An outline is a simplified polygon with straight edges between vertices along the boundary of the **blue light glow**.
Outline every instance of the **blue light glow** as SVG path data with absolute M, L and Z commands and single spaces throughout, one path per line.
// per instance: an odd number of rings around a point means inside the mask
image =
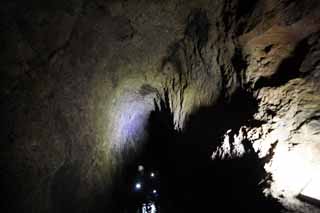
M 139 190 L 142 188 L 142 184 L 140 183 L 136 183 L 135 186 L 136 189 Z

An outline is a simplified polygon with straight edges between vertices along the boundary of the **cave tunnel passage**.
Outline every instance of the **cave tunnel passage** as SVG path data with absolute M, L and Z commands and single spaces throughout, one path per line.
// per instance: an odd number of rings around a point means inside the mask
M 149 138 L 145 145 L 144 150 L 137 160 L 127 166 L 124 184 L 120 187 L 121 207 L 121 212 L 147 212 L 146 204 L 150 204 L 150 212 L 267 212 L 280 212 L 282 207 L 275 199 L 264 196 L 263 191 L 271 177 L 263 168 L 266 159 L 259 159 L 250 142 L 244 141 L 246 153 L 241 157 L 230 159 L 210 160 L 213 149 L 221 144 L 221 135 L 229 128 L 236 130 L 241 124 L 254 125 L 255 121 L 250 118 L 255 109 L 255 104 L 247 94 L 240 93 L 228 104 L 224 104 L 220 106 L 201 109 L 189 119 L 187 127 L 184 132 L 179 132 L 174 129 L 172 113 L 164 100 L 150 115 L 148 129 Z

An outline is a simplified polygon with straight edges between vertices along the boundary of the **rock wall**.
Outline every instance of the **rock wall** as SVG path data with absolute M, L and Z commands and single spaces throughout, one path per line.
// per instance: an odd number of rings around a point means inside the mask
M 145 131 L 149 115 L 167 94 L 167 100 L 174 117 L 175 128 L 183 131 L 186 124 L 199 108 L 215 106 L 221 102 L 232 103 L 233 95 L 238 91 L 247 91 L 259 103 L 254 116 L 257 125 L 243 124 L 242 130 L 262 158 L 272 151 L 274 156 L 264 167 L 272 174 L 273 180 L 265 192 L 277 198 L 290 210 L 298 212 L 320 211 L 296 199 L 297 190 L 311 174 L 300 178 L 300 174 L 310 174 L 320 164 L 319 129 L 319 48 L 319 4 L 317 0 L 301 1 L 281 0 L 253 1 L 248 5 L 236 0 L 196 1 L 146 1 L 142 0 L 118 1 L 95 0 L 45 1 L 32 0 L 27 2 L 13 1 L 3 1 L 0 9 L 1 81 L 0 99 L 2 116 L 1 145 L 1 186 L 4 190 L 5 198 L 2 206 L 3 212 L 62 212 L 73 211 L 82 212 L 103 211 L 110 208 L 107 201 L 112 198 L 112 182 L 120 170 L 122 164 L 138 153 L 148 135 Z M 293 177 L 300 181 L 291 183 L 286 180 Z M 291 167 L 287 164 L 294 161 L 299 166 Z M 222 146 L 220 153 L 229 151 Z M 212 122 L 219 124 L 213 115 Z

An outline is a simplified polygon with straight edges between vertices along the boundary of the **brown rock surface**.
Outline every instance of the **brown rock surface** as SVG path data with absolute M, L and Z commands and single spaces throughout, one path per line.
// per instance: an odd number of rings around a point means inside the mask
M 246 107 L 245 100 L 233 102 L 234 96 L 238 91 L 247 91 L 257 103 L 257 109 L 251 113 L 256 123 L 240 122 L 237 128 L 226 126 L 225 137 L 231 138 L 236 136 L 236 151 L 229 150 L 230 140 L 218 141 L 216 137 L 208 138 L 213 148 L 206 151 L 215 153 L 214 158 L 240 158 L 246 150 L 241 148 L 248 139 L 261 159 L 273 152 L 272 158 L 263 166 L 271 175 L 270 186 L 265 188 L 265 194 L 275 197 L 291 212 L 320 212 L 318 208 L 301 201 L 295 197 L 303 185 L 320 165 L 320 33 L 320 5 L 318 0 L 291 1 L 257 0 L 247 5 L 238 0 L 164 1 L 131 0 L 127 1 L 84 0 L 28 1 L 24 2 L 3 0 L 0 10 L 0 47 L 1 82 L 0 87 L 1 122 L 0 165 L 1 187 L 5 193 L 0 212 L 101 212 L 109 210 L 112 197 L 113 183 L 123 165 L 139 152 L 148 136 L 146 129 L 150 113 L 167 97 L 167 103 L 172 113 L 176 130 L 184 131 L 189 122 L 200 109 L 217 106 L 222 102 L 226 104 L 233 103 Z M 216 115 L 208 114 L 206 118 L 219 127 L 220 117 L 228 117 L 228 112 L 220 109 Z M 197 146 L 203 146 L 200 140 Z

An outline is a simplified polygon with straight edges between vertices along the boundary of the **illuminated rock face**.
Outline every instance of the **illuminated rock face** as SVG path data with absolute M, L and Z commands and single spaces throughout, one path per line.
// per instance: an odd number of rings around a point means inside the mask
M 283 206 L 295 212 L 319 212 L 319 209 L 295 198 L 309 181 L 315 177 L 320 164 L 320 84 L 319 1 L 258 0 L 248 6 L 238 1 L 130 1 L 49 1 L 45 3 L 34 0 L 23 3 L 5 0 L 0 8 L 1 80 L 0 90 L 2 119 L 0 164 L 1 168 L 1 186 L 7 199 L 1 203 L 1 212 L 102 212 L 112 209 L 112 194 L 113 186 L 124 165 L 138 155 L 150 135 L 147 129 L 150 115 L 163 100 L 172 114 L 175 131 L 195 132 L 184 135 L 185 139 L 197 141 L 186 152 L 197 151 L 196 147 L 210 154 L 202 157 L 213 162 L 246 158 L 247 154 L 254 151 L 259 159 L 267 159 L 262 166 L 266 173 L 270 174 L 264 193 L 276 197 Z M 190 156 L 185 161 L 197 166 L 196 159 Z M 240 93 L 246 93 L 250 99 L 236 97 Z M 218 128 L 223 132 L 215 132 Z

